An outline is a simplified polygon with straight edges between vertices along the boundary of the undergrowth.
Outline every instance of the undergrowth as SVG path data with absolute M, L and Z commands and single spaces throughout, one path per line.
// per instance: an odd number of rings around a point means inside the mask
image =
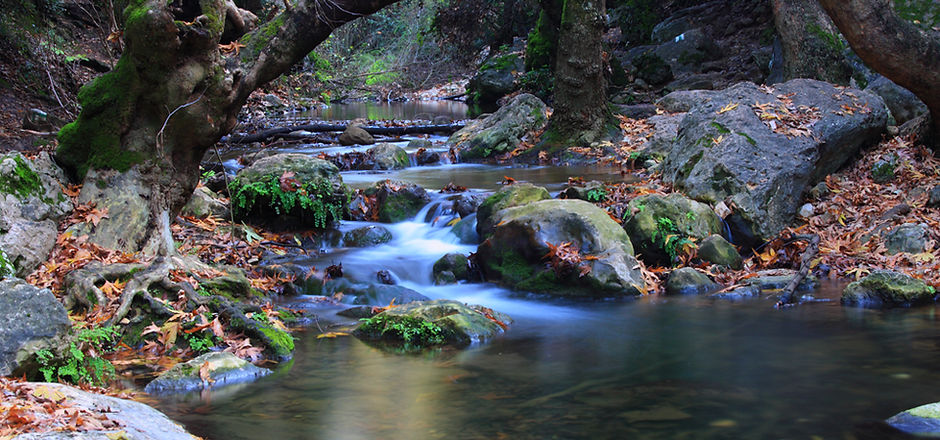
M 110 326 L 79 330 L 66 351 L 58 357 L 50 349 L 41 349 L 36 352 L 37 361 L 40 366 L 39 370 L 45 381 L 50 382 L 56 380 L 76 384 L 104 385 L 114 376 L 115 372 L 113 365 L 107 360 L 100 357 L 99 354 L 112 351 L 114 342 L 119 333 L 116 327 Z

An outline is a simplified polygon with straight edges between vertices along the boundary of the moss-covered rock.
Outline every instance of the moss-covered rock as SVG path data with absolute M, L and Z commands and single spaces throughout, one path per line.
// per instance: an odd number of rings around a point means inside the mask
M 205 295 L 220 295 L 230 299 L 248 299 L 252 292 L 250 283 L 243 269 L 235 267 L 229 266 L 224 268 L 223 274 L 214 278 L 201 280 L 199 284 L 200 291 Z
M 251 381 L 269 374 L 270 370 L 257 367 L 227 352 L 215 352 L 204 354 L 186 362 L 178 363 L 152 381 L 145 387 L 145 391 L 152 394 L 163 393 L 180 393 L 198 390 L 209 387 L 218 388 L 227 385 Z M 207 372 L 212 383 L 208 383 L 201 378 L 200 371 L 205 363 Z
M 467 280 L 469 276 L 469 264 L 466 256 L 459 253 L 450 253 L 445 255 L 435 262 L 432 269 L 432 276 L 435 284 L 451 284 L 461 280 Z
M 508 316 L 481 306 L 469 305 L 449 300 L 436 300 L 417 302 L 391 308 L 363 321 L 353 333 L 358 337 L 369 340 L 382 340 L 410 345 L 416 348 L 446 344 L 465 345 L 490 339 L 503 332 L 512 321 Z
M 870 308 L 908 307 L 933 303 L 936 299 L 936 289 L 922 281 L 901 273 L 883 270 L 877 270 L 860 280 L 849 284 L 843 292 L 841 299 L 842 305 Z
M 697 257 L 710 263 L 727 266 L 735 270 L 739 270 L 743 268 L 743 259 L 733 245 L 732 245 L 720 235 L 712 234 L 699 242 L 697 252 Z
M 477 209 L 477 231 L 480 237 L 486 237 L 490 234 L 495 223 L 492 219 L 494 214 L 503 209 L 525 205 L 534 202 L 551 198 L 548 192 L 545 188 L 526 183 L 518 183 L 501 188 L 495 193 L 484 200 Z
M 392 144 L 382 143 L 368 150 L 374 161 L 374 166 L 376 170 L 396 170 L 406 168 L 410 166 L 410 160 L 406 151 L 400 147 Z
M 416 184 L 398 181 L 384 180 L 377 183 L 364 191 L 365 195 L 374 199 L 378 220 L 385 223 L 395 223 L 413 218 L 430 199 L 426 191 Z
M 460 159 L 481 159 L 513 151 L 521 145 L 521 140 L 527 133 L 544 128 L 548 120 L 546 114 L 547 108 L 543 102 L 533 95 L 529 94 L 520 94 L 491 115 L 470 122 L 462 129 L 453 134 L 446 142 L 446 146 L 454 148 Z
M 893 427 L 909 434 L 933 438 L 934 437 L 940 436 L 940 402 L 936 402 L 919 406 L 899 413 L 886 420 L 886 423 Z
M 467 87 L 468 101 L 472 104 L 493 104 L 501 98 L 517 89 L 516 77 L 523 71 L 523 60 L 516 54 L 511 53 L 493 56 L 482 64 L 479 70 L 468 83 Z
M 646 291 L 628 235 L 604 210 L 581 200 L 544 200 L 517 207 L 499 210 L 492 220 L 496 225 L 491 236 L 478 247 L 477 260 L 487 279 L 497 280 L 516 289 L 570 296 L 616 296 L 637 294 Z M 565 255 L 576 251 L 581 261 L 556 264 L 553 268 L 546 264 L 559 246 L 563 246 Z
M 384 227 L 376 225 L 370 225 L 358 228 L 346 232 L 343 237 L 343 242 L 345 246 L 352 247 L 370 247 L 386 243 L 392 240 L 393 237 L 391 231 Z
M 204 186 L 198 186 L 195 190 L 191 198 L 181 210 L 181 215 L 202 218 L 212 215 L 222 218 L 227 218 L 229 215 L 229 208 L 227 203 L 222 201 L 220 197 L 215 192 Z
M 644 261 L 651 264 L 668 265 L 683 251 L 680 247 L 711 235 L 721 233 L 722 227 L 720 218 L 706 205 L 692 200 L 678 193 L 674 193 L 667 196 L 653 195 L 640 196 L 632 200 L 629 205 L 632 215 L 624 224 L 624 228 Z
M 665 293 L 668 295 L 704 294 L 714 292 L 721 287 L 713 281 L 705 274 L 693 268 L 688 267 L 684 267 L 675 270 L 670 273 L 665 288 Z

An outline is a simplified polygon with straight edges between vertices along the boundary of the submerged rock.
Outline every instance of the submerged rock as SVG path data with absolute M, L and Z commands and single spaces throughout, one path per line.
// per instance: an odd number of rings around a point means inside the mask
M 480 237 L 485 237 L 489 236 L 495 223 L 492 218 L 495 213 L 504 209 L 521 206 L 537 201 L 551 199 L 550 195 L 545 188 L 526 183 L 516 183 L 502 188 L 484 200 L 479 206 L 477 210 L 477 231 Z
M 368 225 L 348 231 L 343 235 L 343 242 L 345 246 L 352 247 L 369 247 L 387 243 L 393 239 L 391 231 L 384 227 L 377 225 Z
M 901 273 L 883 270 L 877 270 L 860 280 L 849 284 L 843 292 L 841 299 L 842 305 L 870 308 L 906 307 L 929 304 L 936 301 L 936 290 L 922 281 Z
M 48 289 L 41 289 L 33 286 L 20 279 L 8 278 L 0 281 L 0 375 L 4 376 L 24 371 L 17 371 L 39 349 L 54 347 L 58 344 L 58 340 L 68 333 L 71 326 L 66 309 Z
M 543 102 L 531 94 L 522 94 L 517 96 L 494 113 L 484 118 L 471 121 L 462 129 L 453 134 L 447 141 L 446 145 L 454 149 L 461 159 L 479 159 L 509 152 L 520 146 L 521 140 L 527 133 L 538 130 L 544 127 L 548 120 L 546 114 L 547 108 Z
M 435 262 L 432 269 L 432 275 L 434 283 L 439 285 L 446 284 L 452 284 L 462 280 L 467 280 L 469 277 L 469 262 L 465 255 L 458 253 L 450 253 L 445 255 Z
M 201 355 L 189 361 L 177 364 L 152 381 L 145 387 L 145 391 L 152 394 L 165 393 L 179 393 L 200 390 L 206 388 L 217 388 L 227 385 L 251 381 L 269 374 L 270 370 L 260 368 L 227 352 L 214 352 Z M 203 381 L 200 370 L 205 369 L 211 381 Z
M 506 315 L 478 305 L 467 305 L 453 300 L 432 300 L 412 303 L 390 308 L 361 323 L 353 333 L 358 337 L 369 340 L 383 340 L 408 344 L 417 347 L 447 344 L 465 345 L 490 339 L 504 332 L 512 320 Z
M 693 268 L 688 267 L 684 267 L 675 270 L 670 273 L 665 288 L 666 295 L 677 295 L 704 294 L 714 292 L 721 287 L 713 281 L 705 274 Z

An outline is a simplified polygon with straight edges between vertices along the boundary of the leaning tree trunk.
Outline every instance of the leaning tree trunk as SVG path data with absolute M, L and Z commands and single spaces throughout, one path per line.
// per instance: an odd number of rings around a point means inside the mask
M 542 139 L 543 148 L 554 149 L 572 146 L 586 146 L 605 137 L 612 118 L 607 106 L 605 68 L 602 40 L 605 22 L 605 0 L 565 1 L 557 49 L 554 92 L 555 98 L 554 110 Z
M 940 143 L 940 42 L 913 24 L 899 17 L 893 9 L 890 0 L 818 0 L 848 41 L 853 50 L 868 66 L 897 84 L 911 91 L 926 104 L 930 111 L 932 123 L 929 139 L 925 139 L 936 148 Z
M 77 120 L 61 129 L 56 157 L 75 178 L 85 180 L 80 201 L 95 201 L 100 209 L 105 207 L 109 215 L 95 226 L 87 225 L 91 241 L 110 248 L 156 255 L 175 255 L 169 224 L 192 194 L 197 183 L 199 163 L 207 150 L 235 126 L 237 114 L 252 91 L 283 73 L 342 24 L 374 12 L 398 0 L 294 0 L 291 7 L 223 51 L 219 40 L 233 11 L 230 0 L 133 0 L 124 12 L 126 49 L 114 70 L 85 86 L 79 94 L 82 110 Z
M 785 79 L 802 78 L 810 78 L 847 86 L 852 75 L 852 69 L 844 54 L 845 48 L 840 38 L 838 30 L 820 6 L 815 0 L 773 0 L 774 21 L 781 43 L 783 58 L 783 71 Z

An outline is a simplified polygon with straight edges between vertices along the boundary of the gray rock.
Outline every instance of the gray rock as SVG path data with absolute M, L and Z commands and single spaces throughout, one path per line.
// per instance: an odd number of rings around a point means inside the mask
M 569 296 L 590 296 L 594 297 L 632 295 L 646 291 L 628 234 L 602 209 L 582 200 L 543 200 L 497 211 L 492 220 L 495 225 L 492 235 L 478 247 L 477 262 L 488 279 L 499 280 L 511 287 L 522 290 Z M 549 243 L 555 246 L 568 242 L 582 257 L 591 256 L 596 259 L 584 259 L 574 267 L 561 265 L 554 268 L 546 267 L 545 256 L 551 252 Z
M 19 276 L 26 276 L 47 259 L 55 244 L 58 233 L 57 228 L 60 221 L 72 211 L 72 203 L 60 189 L 66 181 L 64 174 L 56 165 L 47 153 L 42 153 L 34 160 L 28 160 L 18 153 L 9 153 L 0 157 L 0 248 L 5 252 L 8 262 L 12 264 Z
M 218 195 L 205 186 L 198 186 L 189 201 L 182 209 L 181 214 L 185 216 L 190 216 L 199 218 L 203 218 L 211 215 L 223 218 L 229 218 L 229 210 L 228 203 L 222 201 Z
M 664 157 L 668 155 L 676 141 L 679 124 L 685 114 L 678 114 L 676 115 L 658 115 L 648 118 L 646 121 L 654 126 L 654 131 L 645 145 L 644 152 L 659 157 Z
M 940 402 L 919 406 L 899 413 L 886 420 L 886 423 L 899 430 L 912 435 L 927 437 L 935 437 L 940 436 Z
M 597 181 L 592 181 L 579 184 L 567 184 L 565 188 L 559 193 L 559 198 L 566 199 L 572 199 L 583 200 L 594 203 L 605 200 L 607 196 L 607 191 L 603 182 Z
M 702 240 L 698 245 L 697 254 L 698 258 L 711 263 L 727 266 L 735 270 L 739 270 L 743 268 L 743 259 L 736 249 L 720 235 L 713 234 Z
M 445 255 L 435 262 L 432 269 L 432 276 L 435 284 L 439 285 L 448 284 L 452 284 L 462 280 L 467 280 L 469 276 L 469 262 L 465 255 L 458 253 L 450 253 Z
M 67 312 L 63 306 L 48 289 L 39 289 L 18 278 L 8 278 L 0 281 L 0 375 L 4 376 L 24 371 L 18 371 L 37 350 L 57 346 L 60 338 L 68 333 L 71 326 Z
M 406 168 L 410 166 L 410 161 L 407 152 L 402 148 L 392 144 L 383 143 L 369 149 L 368 153 L 373 157 L 375 170 L 396 170 Z
M 814 206 L 810 203 L 804 203 L 800 208 L 798 212 L 798 216 L 807 219 L 815 214 L 815 210 Z
M 715 92 L 706 90 L 688 90 L 684 91 L 674 91 L 659 99 L 655 104 L 666 112 L 671 113 L 684 113 L 690 111 L 693 107 L 707 99 L 711 98 Z
M 827 196 L 830 192 L 829 188 L 825 182 L 820 182 L 810 189 L 809 193 L 811 197 L 815 200 L 820 200 Z
M 477 232 L 480 237 L 484 238 L 488 236 L 496 222 L 492 220 L 493 214 L 500 210 L 512 207 L 522 206 L 530 203 L 551 198 L 548 192 L 545 188 L 540 187 L 527 183 L 516 183 L 502 188 L 484 200 L 477 210 Z
M 520 94 L 491 115 L 471 121 L 462 129 L 453 134 L 447 141 L 446 145 L 455 149 L 461 159 L 476 159 L 488 157 L 512 151 L 520 145 L 522 139 L 527 133 L 542 129 L 547 122 L 546 112 L 547 108 L 543 102 L 531 94 Z
M 469 305 L 449 300 L 436 300 L 412 303 L 388 309 L 377 315 L 373 318 L 383 317 L 383 321 L 393 323 L 405 318 L 432 323 L 442 331 L 441 342 L 448 344 L 464 345 L 488 340 L 504 332 L 504 326 L 508 326 L 513 321 L 507 315 L 476 305 Z M 406 336 L 388 327 L 380 328 L 363 323 L 353 333 L 358 337 L 369 340 L 390 340 L 400 342 L 407 342 L 417 345 L 436 345 L 430 341 L 414 340 L 406 341 Z
M 750 83 L 740 83 L 724 91 L 699 92 L 699 101 L 681 121 L 677 142 L 662 165 L 664 178 L 693 199 L 714 203 L 730 198 L 738 208 L 734 215 L 741 217 L 740 225 L 751 230 L 743 232 L 761 238 L 773 237 L 791 222 L 801 203 L 801 196 L 810 187 L 838 169 L 863 146 L 879 141 L 885 126 L 887 114 L 878 96 L 858 90 L 840 89 L 819 81 L 800 79 L 776 85 L 772 95 Z M 771 104 L 765 111 L 774 112 L 770 107 L 782 105 L 777 98 L 780 94 L 790 96 L 793 106 L 819 107 L 819 120 L 806 128 L 808 135 L 791 135 L 775 132 L 754 113 L 753 104 Z M 857 110 L 850 115 L 842 111 L 841 105 L 856 106 Z M 733 107 L 721 112 L 729 104 Z
M 472 214 L 474 214 L 486 198 L 483 194 L 465 192 L 448 198 L 452 203 L 452 210 L 462 217 L 466 217 Z
M 415 154 L 415 160 L 418 165 L 430 165 L 439 163 L 441 159 L 441 155 L 437 152 L 424 149 L 419 149 Z
M 869 308 L 879 308 L 906 307 L 929 304 L 936 301 L 936 290 L 922 281 L 901 273 L 883 270 L 876 270 L 861 280 L 851 283 L 844 289 L 841 299 L 842 305 Z
M 368 196 L 375 198 L 378 221 L 386 223 L 395 223 L 413 218 L 430 199 L 426 191 L 416 184 L 389 180 L 384 180 L 377 183 L 363 192 Z
M 453 121 L 451 117 L 444 115 L 436 115 L 432 120 L 432 124 L 435 125 L 446 125 L 452 123 Z
M 689 199 L 677 192 L 664 197 L 659 195 L 647 195 L 634 198 L 629 204 L 629 209 L 633 214 L 624 222 L 623 226 L 641 258 L 649 264 L 670 265 L 675 255 L 674 251 L 670 255 L 670 250 L 675 250 L 675 243 L 683 238 L 700 239 L 723 232 L 721 220 L 709 206 Z
M 670 273 L 665 288 L 665 294 L 671 295 L 707 294 L 717 290 L 721 287 L 707 276 L 707 275 L 693 268 L 688 267 L 684 267 L 675 270 Z
M 358 145 L 370 145 L 375 143 L 373 136 L 360 126 L 351 123 L 347 127 L 345 131 L 340 135 L 338 139 L 341 145 L 345 146 Z
M 285 106 L 284 102 L 276 95 L 272 94 L 265 94 L 262 99 L 267 106 L 279 108 Z
M 697 72 L 701 69 L 702 63 L 716 58 L 719 54 L 718 48 L 714 41 L 701 29 L 690 29 L 659 45 L 653 52 L 668 64 L 674 75 Z
M 940 206 L 940 185 L 936 185 L 930 190 L 929 194 L 929 198 L 927 204 L 928 207 L 936 207 Z
M 721 292 L 710 294 L 709 297 L 711 298 L 734 301 L 742 301 L 747 299 L 759 297 L 761 294 L 761 290 L 758 286 L 749 285 L 745 286 L 739 287 L 726 292 Z
M 796 274 L 796 271 L 790 270 L 768 270 L 758 272 L 758 276 L 747 280 L 747 284 L 758 287 L 764 293 L 781 290 L 788 285 Z M 797 291 L 807 291 L 819 287 L 819 280 L 813 275 L 807 275 L 797 287 Z
M 615 108 L 615 113 L 622 115 L 628 118 L 637 119 L 643 119 L 648 118 L 656 114 L 656 107 L 652 104 L 634 104 L 630 105 L 617 105 Z
M 871 81 L 865 89 L 876 94 L 881 97 L 888 108 L 895 121 L 895 125 L 900 125 L 908 121 L 928 113 L 929 111 L 926 105 L 918 98 L 913 93 L 882 76 L 878 75 L 875 80 Z
M 252 381 L 269 374 L 270 370 L 260 368 L 227 352 L 211 352 L 199 356 L 186 362 L 178 363 L 149 383 L 145 386 L 145 391 L 152 394 L 180 393 L 210 388 L 218 388 L 223 386 Z M 200 369 L 208 362 L 208 372 L 211 383 L 203 380 L 200 375 Z
M 886 236 L 885 243 L 889 254 L 908 253 L 914 254 L 924 252 L 926 246 L 928 229 L 926 225 L 907 223 L 898 226 L 892 229 Z
M 356 294 L 353 304 L 360 305 L 367 305 L 384 306 L 394 302 L 394 304 L 405 304 L 417 301 L 425 301 L 431 299 L 413 290 L 399 285 L 375 284 L 363 290 L 352 292 Z
M 451 232 L 458 237 L 461 244 L 480 244 L 480 237 L 476 229 L 476 215 L 475 213 L 465 217 L 461 218 L 461 220 L 452 227 Z
M 514 54 L 494 56 L 485 62 L 475 76 L 468 81 L 467 91 L 474 103 L 483 104 L 491 104 L 517 89 L 515 78 L 516 74 L 524 71 L 522 59 Z
M 675 77 L 669 63 L 656 53 L 655 49 L 646 52 L 631 60 L 637 71 L 634 83 L 638 88 L 646 88 L 650 85 L 659 85 L 667 83 Z
M 368 225 L 348 231 L 344 234 L 343 241 L 346 247 L 368 247 L 383 244 L 389 242 L 393 237 L 391 231 L 384 227 L 377 225 Z
M 423 148 L 426 149 L 432 148 L 433 144 L 430 140 L 426 139 L 413 139 L 408 142 L 406 149 L 410 150 L 414 149 L 415 150 Z

